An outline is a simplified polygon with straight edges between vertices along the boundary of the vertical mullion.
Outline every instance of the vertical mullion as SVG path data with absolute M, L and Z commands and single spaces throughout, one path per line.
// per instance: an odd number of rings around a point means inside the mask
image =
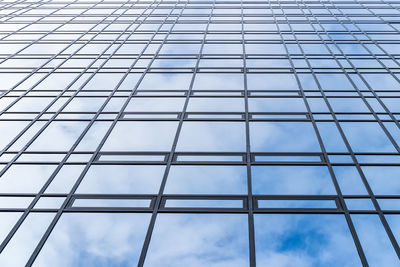
M 244 28 L 244 13 L 243 0 L 241 0 L 241 24 L 242 48 L 243 52 L 242 56 L 243 60 L 244 89 L 245 118 L 246 140 L 246 158 L 247 180 L 247 193 L 248 215 L 248 222 L 249 244 L 249 261 L 251 267 L 256 267 L 255 239 L 254 218 L 253 210 L 254 212 L 253 201 L 252 185 L 251 166 L 251 158 L 250 135 L 249 115 L 248 100 L 248 94 L 247 79 L 246 50 Z

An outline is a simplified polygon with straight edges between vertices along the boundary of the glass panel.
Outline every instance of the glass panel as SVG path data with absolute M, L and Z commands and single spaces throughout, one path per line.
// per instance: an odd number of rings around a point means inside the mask
M 299 90 L 298 85 L 294 75 L 292 74 L 247 74 L 248 80 L 248 89 L 251 90 Z
M 370 266 L 397 266 L 399 261 L 399 260 L 381 223 L 377 215 L 370 215 L 353 214 L 351 217 L 365 254 L 368 262 Z
M 164 193 L 169 194 L 247 194 L 247 174 L 245 166 L 178 166 L 174 165 L 170 169 Z
M 268 199 L 262 199 L 258 200 L 258 207 L 261 208 L 275 208 L 280 209 L 284 208 L 291 209 L 335 209 L 337 208 L 336 204 L 334 200 L 302 200 L 298 199 L 296 200 L 288 199 L 284 200 Z
M 39 112 L 43 110 L 53 99 L 54 98 L 44 97 L 39 97 L 41 98 L 33 97 L 23 97 L 8 110 L 8 111 L 13 112 Z
M 219 199 L 221 200 L 201 199 L 167 199 L 165 205 L 165 207 L 170 208 L 243 208 L 243 200 L 231 200 L 223 199 L 225 200 Z
M 256 253 L 257 266 L 361 266 L 357 251 L 343 215 L 329 214 L 255 214 L 255 231 Z
M 0 121 L 0 129 L 2 129 L 0 132 L 0 149 L 2 149 L 11 142 L 13 138 L 15 138 L 18 133 L 28 124 L 28 122 L 22 121 Z
M 79 193 L 106 194 L 154 194 L 158 193 L 159 188 L 164 172 L 165 166 L 155 165 L 147 165 L 143 166 L 139 165 L 92 165 L 81 182 L 76 192 Z
M 319 156 L 292 156 L 274 155 L 256 155 L 255 157 L 255 161 L 260 162 L 321 162 L 321 157 Z
M 177 151 L 197 151 L 220 152 L 227 152 L 231 151 L 234 152 L 245 151 L 245 127 L 244 123 L 234 122 L 184 122 L 182 128 L 178 141 L 177 147 Z
M 249 111 L 252 112 L 307 112 L 304 102 L 302 98 L 248 98 L 249 106 Z
M 386 214 L 385 217 L 389 225 L 394 236 L 398 243 L 400 240 L 400 215 L 396 214 Z
M 195 98 L 191 97 L 187 109 L 188 112 L 244 112 L 244 100 L 240 98 Z
M 193 86 L 193 90 L 244 90 L 244 84 L 243 75 L 237 74 L 206 74 L 200 73 L 196 75 Z
M 24 221 L 0 255 L 0 266 L 25 266 L 26 263 L 40 240 L 45 232 L 47 228 L 54 216 L 54 213 L 30 213 Z
M 251 150 L 254 152 L 316 152 L 320 151 L 320 146 L 314 130 L 312 124 L 307 122 L 250 122 L 250 138 Z
M 147 73 L 141 82 L 138 88 L 140 90 L 188 90 L 191 80 L 192 74 L 183 74 L 153 73 Z
M 217 214 L 158 214 L 157 219 L 144 266 L 248 266 L 248 242 L 247 219 L 247 215 Z
M 38 165 L 12 165 L 3 175 L 0 180 L 0 193 L 37 193 L 42 187 L 46 182 L 55 169 L 57 165 Z
M 81 266 L 82 264 L 86 266 L 136 266 L 138 261 L 146 232 L 151 214 L 116 213 L 68 213 L 63 214 L 52 232 L 33 265 L 34 266 Z
M 333 168 L 335 175 L 340 187 L 343 194 L 348 195 L 366 195 L 368 194 L 363 182 L 355 166 L 334 166 Z
M 92 125 L 79 143 L 75 150 L 76 151 L 95 151 L 98 147 L 98 146 L 111 125 L 111 122 L 107 122 L 97 121 L 92 124 Z
M 75 207 L 90 207 L 121 208 L 135 208 L 133 207 L 149 208 L 150 206 L 151 200 L 149 199 L 110 199 L 112 198 L 106 199 L 87 199 L 82 198 L 78 199 L 75 199 L 72 206 Z
M 43 131 L 33 143 L 29 146 L 28 151 L 65 151 L 69 150 L 76 141 L 87 125 L 87 122 L 58 121 L 54 121 Z
M 0 196 L 0 208 L 9 208 L 7 209 L 14 208 L 26 208 L 30 205 L 34 198 L 32 197 L 12 197 Z
M 98 73 L 94 75 L 84 87 L 85 90 L 114 90 L 123 77 L 123 74 L 113 73 Z
M 400 85 L 390 74 L 364 74 L 361 76 L 363 76 L 371 87 L 375 90 L 398 90 Z
M 343 74 L 318 74 L 316 75 L 321 86 L 323 90 L 354 90 L 354 88 L 347 77 Z
M 253 193 L 256 194 L 284 195 L 332 195 L 336 193 L 327 167 L 321 166 L 252 166 L 252 179 Z
M 22 214 L 23 213 L 17 212 L 1 212 L 0 215 L 0 242 L 2 242 L 6 237 L 9 233 L 12 228 L 18 220 Z
M 66 198 L 64 197 L 41 197 L 35 205 L 34 208 L 41 209 L 58 209 L 61 207 L 64 202 Z
M 358 199 L 348 198 L 350 199 L 345 199 L 345 201 L 346 205 L 349 210 L 375 210 L 375 208 L 371 200 L 369 199 Z
M 340 122 L 341 126 L 354 152 L 394 152 L 396 151 L 390 141 L 386 135 L 383 130 L 377 122 L 356 122 L 358 123 L 350 122 Z
M 384 98 L 380 99 L 382 100 L 387 108 L 392 112 L 400 112 L 400 98 Z
M 97 112 L 101 106 L 105 101 L 105 98 L 81 97 L 75 97 L 63 110 L 63 112 Z
M 69 193 L 78 178 L 83 170 L 85 166 L 83 165 L 64 165 L 56 175 L 46 190 L 45 193 Z
M 400 167 L 366 166 L 362 168 L 363 172 L 374 194 L 381 195 L 400 195 L 400 179 L 398 179 L 398 175 L 400 171 Z
M 151 151 L 155 150 L 160 151 L 167 151 L 171 149 L 172 144 L 178 123 L 174 122 L 146 121 L 141 122 L 127 121 L 119 121 L 115 126 L 105 143 L 101 151 Z
M 178 112 L 182 111 L 185 102 L 185 98 L 170 98 L 166 97 L 160 98 L 153 97 L 149 98 L 141 97 L 135 97 L 130 100 L 128 105 L 125 110 L 125 112 Z
M 400 210 L 400 199 L 377 199 L 378 202 L 381 209 L 384 210 Z
M 346 146 L 335 123 L 331 122 L 317 122 L 316 124 L 318 129 L 325 148 L 327 152 L 346 152 L 348 151 Z
M 328 100 L 334 112 L 370 112 L 369 110 L 361 98 L 329 98 Z

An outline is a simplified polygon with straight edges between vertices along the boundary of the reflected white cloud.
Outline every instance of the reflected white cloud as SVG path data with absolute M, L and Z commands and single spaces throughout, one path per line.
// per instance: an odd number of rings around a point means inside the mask
M 18 165 L 14 164 L 1 176 L 0 181 L 0 193 L 36 193 L 39 191 L 56 168 L 56 165 Z
M 76 192 L 79 193 L 106 194 L 154 194 L 158 193 L 160 184 L 164 173 L 165 166 L 157 165 L 93 165 L 86 174 Z
M 154 230 L 145 262 L 144 266 L 189 266 L 193 267 L 208 266 L 218 267 L 227 266 L 237 267 L 242 266 L 248 266 L 248 245 L 247 216 L 239 214 L 235 215 L 231 214 L 158 214 Z
M 377 215 L 357 214 L 352 214 L 352 219 L 361 244 L 366 257 L 370 266 L 386 266 L 390 267 L 398 266 L 399 260 L 381 223 Z
M 116 213 L 69 213 L 62 216 L 52 232 L 48 240 L 33 265 L 42 267 L 61 266 L 59 267 L 76 266 L 88 267 L 95 266 L 136 266 L 140 254 L 150 217 L 150 214 Z
M 76 141 L 85 128 L 89 122 L 81 121 L 54 121 L 37 137 L 33 143 L 29 146 L 28 151 L 68 151 L 71 147 Z
M 245 166 L 178 166 L 174 165 L 170 169 L 164 193 L 169 194 L 247 194 L 247 171 Z
M 177 146 L 177 151 L 182 151 L 189 152 L 193 151 L 212 152 L 241 152 L 245 151 L 245 127 L 244 123 L 238 122 L 185 122 L 182 127 Z
M 305 267 L 312 266 L 362 266 L 345 219 L 343 215 L 303 214 L 255 214 L 256 252 L 257 266 L 272 266 L 276 267 L 293 266 Z
M 311 123 L 307 122 L 250 122 L 250 136 L 251 150 L 254 152 L 317 152 L 321 150 L 314 130 Z
M 253 194 L 282 195 L 331 195 L 336 193 L 329 171 L 326 166 L 252 166 L 252 178 Z
M 40 240 L 54 216 L 54 213 L 30 213 L 19 228 L 10 241 L 6 247 L 0 255 L 0 266 L 24 266 Z
M 127 121 L 120 121 L 115 126 L 102 148 L 102 151 L 167 151 L 171 148 L 178 124 L 178 122 L 147 121 L 140 122 Z

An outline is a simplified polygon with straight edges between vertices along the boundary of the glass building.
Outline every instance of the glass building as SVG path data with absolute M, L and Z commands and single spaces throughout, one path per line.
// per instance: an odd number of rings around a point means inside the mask
M 186 1 L 164 0 L 2 0 L 0 7 L 0 267 L 23 266 L 152 266 L 278 267 L 289 266 L 400 266 L 400 0 L 190 0 Z

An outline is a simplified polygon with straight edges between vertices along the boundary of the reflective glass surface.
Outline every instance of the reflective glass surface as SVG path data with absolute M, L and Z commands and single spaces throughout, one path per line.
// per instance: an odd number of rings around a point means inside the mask
M 400 24 L 400 0 L 293 1 L 289 0 L 154 0 L 1 0 L 0 9 L 0 266 L 150 266 L 217 266 L 281 267 L 338 266 L 400 266 Z

